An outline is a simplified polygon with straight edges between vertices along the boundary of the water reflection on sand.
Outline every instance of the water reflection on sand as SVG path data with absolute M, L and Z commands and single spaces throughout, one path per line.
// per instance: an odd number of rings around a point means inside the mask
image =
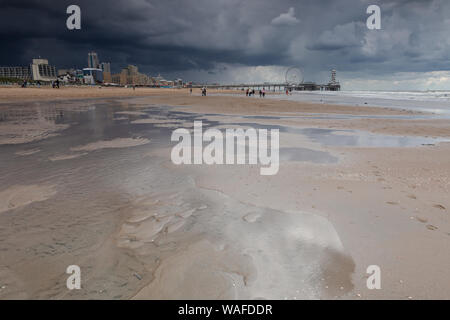
M 13 200 L 0 213 L 0 246 L 3 282 L 8 284 L 8 290 L 0 291 L 0 297 L 65 298 L 284 298 L 322 298 L 342 296 L 352 290 L 351 275 L 355 267 L 332 225 L 323 217 L 305 212 L 286 212 L 243 203 L 219 191 L 201 188 L 195 183 L 196 173 L 189 167 L 174 167 L 170 161 L 170 134 L 175 126 L 190 126 L 195 119 L 202 119 L 204 128 L 225 125 L 204 115 L 186 113 L 167 106 L 133 109 L 133 103 L 118 101 L 85 103 L 83 108 L 73 109 L 74 104 L 40 103 L 31 107 L 18 105 L 0 112 L 2 124 L 45 122 L 65 127 L 51 138 L 33 140 L 25 144 L 5 144 L 1 146 L 0 163 L 1 194 Z M 325 151 L 313 150 L 300 145 L 280 149 L 280 161 L 302 161 L 324 164 L 337 162 L 338 158 Z M 82 284 L 85 290 L 68 293 L 61 276 L 68 264 L 79 264 L 88 280 Z M 314 131 L 279 127 L 284 132 L 296 134 L 325 143 L 338 144 L 344 138 L 334 132 Z M 232 167 L 224 166 L 216 170 L 229 170 L 230 178 L 238 178 Z M 16 190 L 33 190 L 34 196 L 20 196 Z M 40 277 L 28 276 L 33 269 Z

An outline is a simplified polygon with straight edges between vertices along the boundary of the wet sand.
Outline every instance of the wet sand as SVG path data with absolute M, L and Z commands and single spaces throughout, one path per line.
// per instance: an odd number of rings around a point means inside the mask
M 1 145 L 1 173 L 0 250 L 0 298 L 111 299 L 259 299 L 450 299 L 449 252 L 450 230 L 450 144 L 442 141 L 450 139 L 450 126 L 441 120 L 424 118 L 420 113 L 379 108 L 321 105 L 253 98 L 222 96 L 201 97 L 181 91 L 157 91 L 145 97 L 111 98 L 77 101 L 55 102 L 49 90 L 33 108 L 40 110 L 50 105 L 62 113 L 62 117 L 49 119 L 66 127 L 56 135 L 17 144 Z M 258 165 L 196 166 L 175 166 L 170 160 L 170 133 L 177 127 L 191 127 L 193 121 L 202 119 L 208 127 L 280 127 L 280 170 L 276 176 L 260 176 Z M 70 291 L 65 288 L 65 268 L 75 263 L 82 268 L 82 290 Z M 382 272 L 382 290 L 368 290 L 366 267 L 379 264 Z M 7 120 L 17 105 L 24 109 L 30 106 L 11 91 L 9 98 L 15 101 L 0 106 L 0 112 Z M 80 98 L 75 89 L 60 99 Z M 0 124 L 0 134 L 9 134 Z M 40 117 L 49 118 L 43 110 Z

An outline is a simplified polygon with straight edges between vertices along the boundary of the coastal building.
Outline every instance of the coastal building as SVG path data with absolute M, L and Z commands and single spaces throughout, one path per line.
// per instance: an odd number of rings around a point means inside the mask
M 30 66 L 17 66 L 15 67 L 0 67 L 0 78 L 16 78 L 25 80 L 27 79 L 31 79 L 32 77 Z
M 103 82 L 106 83 L 110 83 L 114 82 L 112 80 L 112 76 L 110 72 L 107 72 L 103 71 Z
M 111 75 L 111 82 L 124 86 L 129 85 L 135 85 L 142 86 L 151 85 L 151 79 L 147 75 L 140 73 L 137 66 L 132 65 L 128 65 L 127 67 L 122 69 L 120 73 Z
M 106 72 L 111 73 L 111 69 L 110 64 L 109 62 L 102 62 L 100 65 L 100 70 L 101 68 L 104 73 Z
M 68 69 L 58 69 L 57 73 L 58 77 L 61 76 L 67 75 L 67 74 L 71 75 L 75 75 L 76 73 L 76 69 L 72 68 Z
M 48 60 L 39 58 L 40 59 L 33 59 L 31 64 L 28 66 L 2 67 L 0 67 L 0 78 L 15 78 L 24 80 L 47 81 L 53 81 L 57 79 L 57 74 L 56 67 L 48 64 Z
M 57 76 L 56 66 L 49 65 L 49 64 L 47 59 L 43 59 L 39 58 L 40 59 L 33 59 L 30 67 L 32 75 L 32 79 L 35 81 L 52 81 L 56 80 Z
M 103 73 L 103 82 L 106 83 L 112 83 L 112 79 L 110 63 L 108 62 L 102 62 L 100 65 L 100 69 L 102 69 Z
M 83 68 L 83 73 L 84 83 L 93 85 L 95 84 L 102 83 L 103 81 L 103 73 L 101 69 L 97 68 Z
M 111 77 L 111 83 L 116 84 L 120 84 L 120 78 L 121 74 L 120 73 L 118 74 L 112 74 Z
M 100 67 L 98 56 L 96 52 L 89 52 L 88 55 L 88 68 L 94 68 L 96 69 Z
M 184 86 L 183 85 L 183 80 L 179 78 L 175 80 L 174 81 L 175 86 L 180 87 Z

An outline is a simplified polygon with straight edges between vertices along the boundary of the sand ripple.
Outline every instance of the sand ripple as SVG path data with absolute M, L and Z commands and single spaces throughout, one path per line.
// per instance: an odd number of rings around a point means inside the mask
M 121 148 L 137 146 L 146 144 L 150 142 L 150 140 L 145 138 L 119 138 L 111 140 L 104 140 L 98 141 L 81 146 L 71 148 L 71 151 L 91 151 L 110 148 Z
M 0 213 L 10 210 L 25 206 L 34 202 L 43 201 L 51 197 L 56 194 L 55 186 L 33 185 L 16 185 L 9 188 L 0 192 Z

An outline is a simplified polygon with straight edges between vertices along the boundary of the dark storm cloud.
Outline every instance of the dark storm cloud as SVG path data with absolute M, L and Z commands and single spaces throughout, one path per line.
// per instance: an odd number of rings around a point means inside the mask
M 84 67 L 87 62 L 87 52 L 93 50 L 99 53 L 100 61 L 112 61 L 113 72 L 128 64 L 136 64 L 145 72 L 177 73 L 181 75 L 189 70 L 201 70 L 218 77 L 228 70 L 217 70 L 227 65 L 256 66 L 279 66 L 300 65 L 313 80 L 316 73 L 335 68 L 344 72 L 357 72 L 376 75 L 404 71 L 426 72 L 440 70 L 449 70 L 450 46 L 450 3 L 444 0 L 386 0 L 382 1 L 352 0 L 306 0 L 302 1 L 286 0 L 276 1 L 254 0 L 167 0 L 163 1 L 143 0 L 82 1 L 28 0 L 0 0 L 0 39 L 3 44 L 0 54 L 0 65 L 19 65 L 28 64 L 32 57 L 43 56 L 59 67 Z M 67 5 L 78 4 L 82 12 L 82 30 L 70 32 L 65 26 Z M 366 29 L 366 8 L 371 4 L 379 4 L 382 10 L 382 30 L 374 31 Z

